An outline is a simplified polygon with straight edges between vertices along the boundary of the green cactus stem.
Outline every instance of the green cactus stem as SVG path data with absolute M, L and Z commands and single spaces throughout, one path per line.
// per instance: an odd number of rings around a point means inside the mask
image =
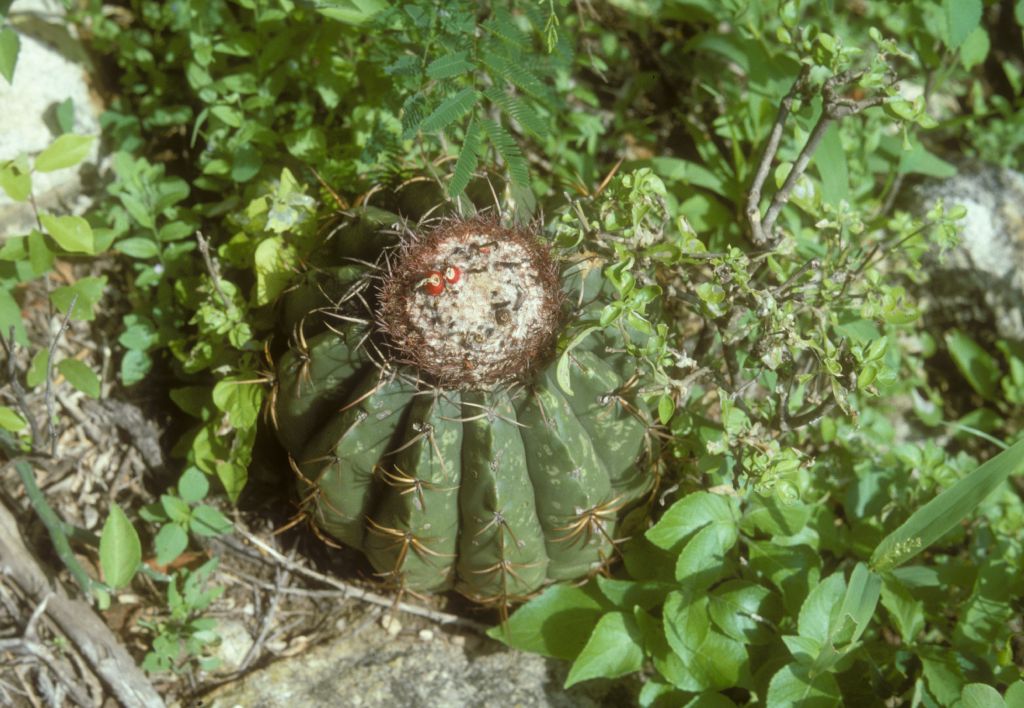
M 494 219 L 449 220 L 424 233 L 408 230 L 398 246 L 385 250 L 376 264 L 344 288 L 319 286 L 319 292 L 344 292 L 312 313 L 328 322 L 326 330 L 306 338 L 312 317 L 301 317 L 292 335 L 292 346 L 279 363 L 274 414 L 278 435 L 299 478 L 302 511 L 323 537 L 363 550 L 381 578 L 399 588 L 416 591 L 456 590 L 474 600 L 508 606 L 552 581 L 584 577 L 602 569 L 614 555 L 621 513 L 652 489 L 654 447 L 649 416 L 634 394 L 640 381 L 633 370 L 621 370 L 628 358 L 608 353 L 623 344 L 620 331 L 596 331 L 568 352 L 568 388 L 556 375 L 558 336 L 579 317 L 592 316 L 604 306 L 599 267 L 585 277 L 577 266 L 560 269 L 548 246 L 528 231 L 504 227 Z

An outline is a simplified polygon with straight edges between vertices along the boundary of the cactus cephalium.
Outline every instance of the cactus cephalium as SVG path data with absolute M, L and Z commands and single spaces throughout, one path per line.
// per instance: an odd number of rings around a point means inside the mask
M 385 249 L 374 265 L 363 261 L 363 274 L 318 288 L 333 295 L 316 313 L 328 322 L 327 330 L 307 338 L 308 316 L 294 326 L 291 349 L 279 361 L 274 413 L 279 438 L 299 476 L 303 510 L 321 536 L 363 550 L 379 574 L 405 590 L 438 591 L 453 588 L 475 600 L 504 605 L 533 592 L 550 580 L 579 578 L 600 568 L 612 556 L 621 513 L 652 487 L 650 423 L 632 395 L 636 387 L 633 359 L 623 353 L 622 333 L 614 328 L 595 328 L 572 349 L 558 377 L 556 347 L 559 334 L 580 317 L 594 319 L 604 305 L 600 260 L 582 250 L 555 260 L 549 247 L 530 231 L 502 226 L 496 219 L 444 220 L 430 228 L 403 226 L 398 245 Z

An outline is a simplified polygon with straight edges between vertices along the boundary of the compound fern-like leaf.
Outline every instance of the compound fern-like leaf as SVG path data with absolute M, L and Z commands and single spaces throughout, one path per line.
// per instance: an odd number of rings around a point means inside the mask
M 446 128 L 471 110 L 478 100 L 478 94 L 474 88 L 465 88 L 444 100 L 420 125 L 420 129 L 425 132 L 435 132 Z
M 480 124 L 472 119 L 466 133 L 465 139 L 456 164 L 455 169 L 448 188 L 449 195 L 455 197 L 462 193 L 468 184 L 477 167 L 481 141 L 481 133 Z
M 464 74 L 472 70 L 474 66 L 468 59 L 468 52 L 464 51 L 460 51 L 443 56 L 435 60 L 428 65 L 426 72 L 428 77 L 435 80 L 447 79 Z
M 527 186 L 529 182 L 529 171 L 526 159 L 522 154 L 517 143 L 509 132 L 497 122 L 489 119 L 480 120 L 480 125 L 501 158 L 505 161 L 512 183 L 517 186 Z

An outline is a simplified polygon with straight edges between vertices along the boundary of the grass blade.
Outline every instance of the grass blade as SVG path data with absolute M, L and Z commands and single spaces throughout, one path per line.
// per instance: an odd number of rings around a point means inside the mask
M 870 564 L 875 571 L 882 572 L 890 570 L 902 564 L 933 543 L 962 520 L 995 489 L 1024 464 L 1024 439 L 983 464 L 919 509 L 904 523 L 879 543 L 871 557 Z

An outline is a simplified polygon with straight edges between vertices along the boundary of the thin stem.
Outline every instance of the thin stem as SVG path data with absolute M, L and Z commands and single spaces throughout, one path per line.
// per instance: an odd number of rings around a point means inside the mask
M 65 531 L 65 524 L 48 504 L 36 481 L 32 467 L 23 459 L 16 459 L 13 464 L 23 484 L 26 495 L 33 509 L 46 528 L 57 555 L 74 578 L 87 598 L 93 600 L 92 589 L 100 585 L 90 577 L 75 557 Z
M 48 418 L 47 425 L 49 441 L 49 453 L 52 458 L 56 456 L 58 436 L 55 425 L 55 413 L 53 383 L 53 363 L 58 345 L 61 337 L 68 328 L 70 319 L 78 300 L 78 295 L 76 292 L 72 297 L 66 314 L 59 329 L 53 337 L 49 346 L 45 380 L 45 400 Z
M 770 173 L 771 166 L 777 154 L 784 128 L 796 96 L 805 88 L 811 67 L 804 65 L 789 91 L 783 99 L 758 166 L 755 176 L 747 195 L 746 213 L 751 230 L 752 239 L 755 245 L 764 246 L 771 240 L 762 224 L 760 205 L 763 187 Z
M 29 425 L 33 449 L 37 449 L 41 443 L 41 434 L 37 422 L 28 405 L 26 392 L 19 381 L 15 358 L 15 329 L 11 325 L 7 339 L 0 336 L 0 341 L 7 357 L 7 370 L 9 382 L 12 388 L 18 408 L 27 421 Z
M 210 252 L 210 243 L 200 231 L 196 231 L 196 237 L 200 252 L 203 258 L 206 269 L 211 278 L 214 288 L 221 300 L 226 310 L 231 310 L 231 303 L 222 289 L 220 283 L 219 269 L 213 259 Z

